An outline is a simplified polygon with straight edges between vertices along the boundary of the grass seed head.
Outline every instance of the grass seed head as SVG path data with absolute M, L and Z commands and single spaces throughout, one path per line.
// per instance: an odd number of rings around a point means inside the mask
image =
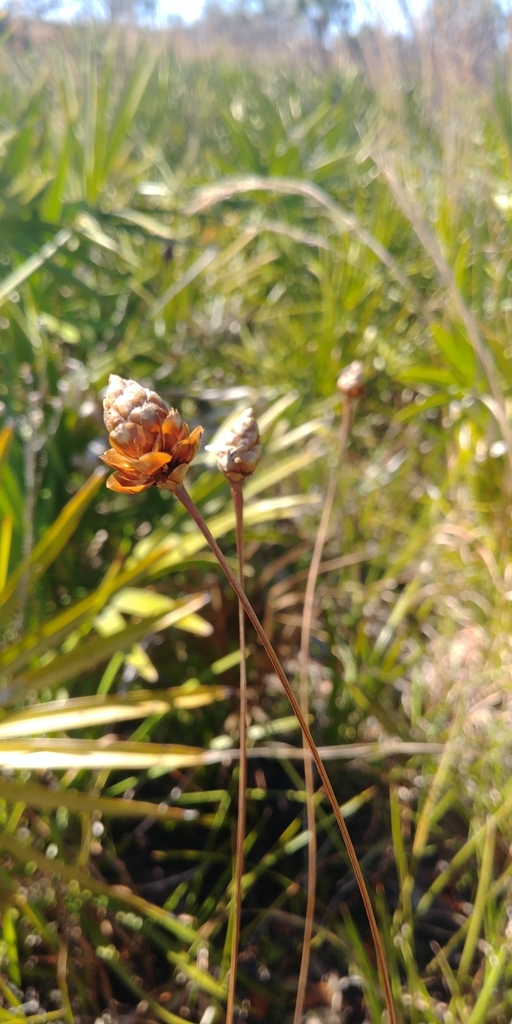
M 170 408 L 158 394 L 132 380 L 126 380 L 117 375 L 111 375 L 104 401 L 104 419 L 112 448 L 101 456 L 102 461 L 116 472 L 107 480 L 107 488 L 124 493 L 136 493 L 155 485 L 172 491 L 182 483 L 190 463 L 199 449 L 203 428 L 197 427 L 191 431 L 176 409 Z
M 251 407 L 245 410 L 241 414 L 219 439 L 213 449 L 216 455 L 218 468 L 232 485 L 241 483 L 249 476 L 253 474 L 259 463 L 262 452 L 258 425 Z

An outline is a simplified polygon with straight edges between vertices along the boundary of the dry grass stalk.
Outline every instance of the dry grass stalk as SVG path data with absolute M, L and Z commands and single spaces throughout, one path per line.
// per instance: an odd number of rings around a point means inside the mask
M 239 766 L 238 809 L 236 839 L 232 928 L 231 935 L 231 951 L 226 1014 L 226 1024 L 233 1023 L 236 992 L 237 966 L 241 924 L 241 912 L 243 897 L 244 847 L 246 826 L 247 770 L 247 679 L 245 621 L 245 613 L 243 605 L 239 599 L 239 637 L 241 657 L 240 667 L 239 722 L 239 743 L 240 753 Z M 236 536 L 239 580 L 242 587 L 244 579 L 244 554 L 243 483 L 256 469 L 262 454 L 258 425 L 251 408 L 245 410 L 219 440 L 215 448 L 218 468 L 230 483 L 236 521 Z
M 338 484 L 340 467 L 347 442 L 353 405 L 362 392 L 362 363 L 355 361 L 345 368 L 336 383 L 343 400 L 343 411 L 339 435 L 337 464 L 332 471 L 315 542 L 307 579 L 304 602 L 299 659 L 299 692 L 301 712 L 307 721 L 308 714 L 309 652 L 316 586 Z M 307 899 L 302 954 L 293 1024 L 301 1024 L 309 970 L 310 950 L 313 931 L 316 896 L 317 858 L 317 848 L 314 779 L 312 762 L 307 743 L 303 738 L 308 838 Z

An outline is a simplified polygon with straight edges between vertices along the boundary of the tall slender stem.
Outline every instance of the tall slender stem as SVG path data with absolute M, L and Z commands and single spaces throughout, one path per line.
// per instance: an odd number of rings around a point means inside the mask
M 234 908 L 232 926 L 230 968 L 228 978 L 228 988 L 226 1018 L 226 1024 L 233 1024 L 233 1018 L 236 990 L 237 966 L 241 924 L 241 912 L 243 896 L 244 846 L 246 823 L 247 764 L 246 748 L 247 734 L 247 678 L 245 624 L 245 612 L 243 602 L 239 599 L 238 603 L 239 621 L 239 636 L 241 657 L 240 666 L 239 723 L 239 748 L 240 752 L 238 794 L 238 809 L 236 839 L 234 882 Z M 242 484 L 230 484 L 236 523 L 236 539 L 238 562 L 238 574 L 241 586 L 244 587 L 244 548 L 243 495 Z
M 334 790 L 297 699 L 275 652 L 256 614 L 243 589 L 226 560 L 220 548 L 183 484 L 175 487 L 174 492 L 197 525 L 218 561 L 253 626 L 275 672 L 282 684 L 293 711 L 299 723 L 304 738 L 310 749 L 344 843 L 356 879 L 367 916 L 372 936 L 388 1014 L 388 1024 L 398 1024 L 387 967 L 386 957 L 369 894 L 348 829 L 340 810 Z
M 299 659 L 299 694 L 301 711 L 306 721 L 308 714 L 309 655 L 311 632 L 316 586 L 331 514 L 337 490 L 340 464 L 347 442 L 350 425 L 352 404 L 349 398 L 343 402 L 343 411 L 339 436 L 337 462 L 332 471 L 315 542 L 307 579 L 304 602 Z M 308 839 L 307 880 L 307 899 L 302 952 L 293 1024 L 300 1024 L 303 1012 L 309 970 L 310 950 L 313 931 L 316 896 L 317 860 L 317 845 L 313 766 L 306 737 L 303 737 Z

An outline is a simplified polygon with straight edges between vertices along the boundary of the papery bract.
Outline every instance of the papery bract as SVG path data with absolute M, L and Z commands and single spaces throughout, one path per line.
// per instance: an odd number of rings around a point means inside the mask
M 211 448 L 215 453 L 219 470 L 226 476 L 230 483 L 241 483 L 247 477 L 253 474 L 261 458 L 262 448 L 260 441 L 259 429 L 252 408 L 248 408 L 240 415 Z
M 171 491 L 182 483 L 190 463 L 199 449 L 204 428 L 198 427 L 191 431 L 176 409 L 170 408 L 158 394 L 132 380 L 126 380 L 117 375 L 111 375 L 104 401 L 104 418 L 112 448 L 101 456 L 102 461 L 116 472 L 107 480 L 107 488 L 124 493 L 135 493 L 156 485 Z

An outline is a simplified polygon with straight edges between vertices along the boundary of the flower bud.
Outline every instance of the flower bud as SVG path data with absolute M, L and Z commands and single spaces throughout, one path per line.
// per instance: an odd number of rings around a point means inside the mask
M 347 399 L 352 400 L 359 398 L 364 394 L 363 381 L 363 363 L 357 359 L 346 366 L 338 378 L 337 383 L 337 387 L 342 396 Z
M 253 474 L 261 458 L 262 450 L 258 426 L 251 407 L 244 411 L 224 433 L 212 449 L 216 455 L 218 467 L 231 484 L 241 483 L 249 476 Z
M 111 375 L 104 401 L 104 418 L 112 448 L 101 456 L 103 462 L 117 471 L 107 480 L 107 487 L 113 490 L 128 493 L 135 493 L 155 485 L 171 491 L 181 484 L 188 469 L 189 464 L 199 449 L 203 428 L 197 426 L 191 433 L 176 409 L 170 409 L 157 393 L 131 380 L 126 380 L 116 375 Z
M 104 420 L 111 443 L 125 454 L 135 458 L 154 450 L 155 440 L 158 444 L 161 434 L 161 427 L 169 412 L 167 405 L 155 392 L 143 387 L 133 380 L 126 380 L 116 375 L 110 375 L 109 384 L 104 400 Z

